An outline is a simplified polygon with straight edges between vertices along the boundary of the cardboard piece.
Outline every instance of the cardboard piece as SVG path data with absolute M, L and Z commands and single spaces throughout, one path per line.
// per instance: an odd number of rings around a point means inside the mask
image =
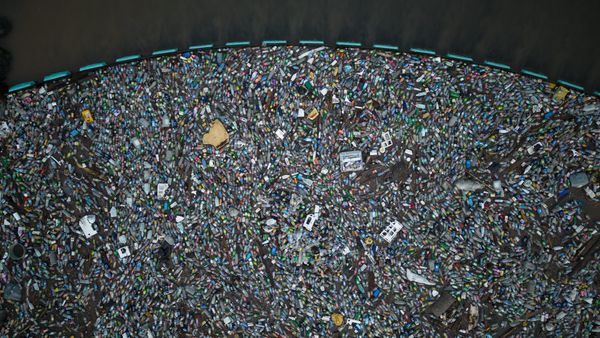
M 203 136 L 203 144 L 208 144 L 220 149 L 228 143 L 229 139 L 229 135 L 224 126 L 219 120 L 215 120 L 212 124 L 210 129 L 208 133 Z

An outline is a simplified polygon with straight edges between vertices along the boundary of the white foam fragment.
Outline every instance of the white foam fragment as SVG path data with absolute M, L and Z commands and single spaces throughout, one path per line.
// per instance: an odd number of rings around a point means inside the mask
M 414 273 L 407 269 L 406 272 L 406 278 L 410 281 L 415 282 L 421 284 L 429 285 L 432 286 L 436 284 L 434 283 L 433 283 L 428 280 L 424 277 L 420 275 Z

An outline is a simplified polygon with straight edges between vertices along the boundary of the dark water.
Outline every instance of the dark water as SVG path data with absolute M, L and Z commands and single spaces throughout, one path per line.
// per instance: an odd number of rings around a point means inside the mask
M 582 85 L 589 91 L 600 89 L 600 1 L 535 1 L 447 0 L 389 1 L 375 0 L 265 1 L 199 0 L 195 1 L 157 0 L 65 0 L 53 1 L 31 0 L 0 0 L 0 14 L 8 16 L 13 21 L 13 31 L 7 38 L 0 40 L 0 45 L 13 53 L 14 61 L 9 78 L 9 84 L 41 79 L 44 75 L 63 70 L 76 71 L 80 66 L 101 61 L 109 62 L 123 55 L 145 53 L 164 48 L 184 49 L 189 45 L 207 43 L 221 44 L 228 41 L 243 40 L 283 39 L 293 42 L 302 39 L 317 39 L 332 42 L 339 40 L 359 41 L 366 45 L 385 43 L 397 45 L 404 49 L 419 47 L 435 50 L 439 53 L 452 52 L 471 56 L 479 61 L 487 59 L 511 65 L 516 71 L 525 68 L 547 74 L 552 80 L 561 79 Z

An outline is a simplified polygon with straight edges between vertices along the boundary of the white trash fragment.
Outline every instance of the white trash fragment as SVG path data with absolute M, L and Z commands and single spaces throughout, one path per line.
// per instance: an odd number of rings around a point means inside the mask
M 80 219 L 79 224 L 86 238 L 89 238 L 97 234 L 97 232 L 92 226 L 93 223 L 95 223 L 96 217 L 95 215 L 86 215 Z
M 428 280 L 424 277 L 420 275 L 416 274 L 412 272 L 408 269 L 406 269 L 406 278 L 410 281 L 418 283 L 432 286 L 436 284 L 434 283 L 433 283 Z
M 159 183 L 157 186 L 157 197 L 160 199 L 164 198 L 166 191 L 168 187 L 168 184 L 164 183 Z
M 6 123 L 8 122 L 3 121 L 0 125 L 0 139 L 3 139 L 7 137 L 11 131 L 10 126 Z
M 543 147 L 542 143 L 540 142 L 538 142 L 533 145 L 527 148 L 527 152 L 529 155 L 533 155 L 534 153 L 538 153 Z
M 303 225 L 307 230 L 312 231 L 313 226 L 317 219 L 319 218 L 320 214 L 320 210 L 321 210 L 320 206 L 315 206 L 315 210 L 313 214 L 311 214 L 307 215 Z
M 126 246 L 119 249 L 118 252 L 120 258 L 124 258 L 130 256 L 131 254 L 128 247 Z
M 596 195 L 594 191 L 589 188 L 591 187 L 587 187 L 583 189 L 586 193 L 589 198 L 593 199 L 597 196 Z
M 139 139 L 135 138 L 131 140 L 133 141 L 132 142 L 135 147 L 139 149 L 140 147 L 141 149 L 141 143 Z
M 460 190 L 467 191 L 475 191 L 483 188 L 484 186 L 481 184 L 475 181 L 464 179 L 460 179 L 455 182 L 456 187 Z
M 381 142 L 380 151 L 381 153 L 385 152 L 385 150 L 393 145 L 393 143 L 389 132 L 384 132 L 382 135 L 383 141 Z
M 361 151 L 349 151 L 345 152 L 339 153 L 341 172 L 361 171 L 364 167 L 364 163 L 362 159 L 362 155 Z
M 403 226 L 398 221 L 394 221 L 388 225 L 380 234 L 384 239 L 385 240 L 389 243 L 394 239 Z
M 412 150 L 408 149 L 407 148 L 404 152 L 404 160 L 407 162 L 411 162 L 413 154 Z
M 277 129 L 277 131 L 275 133 L 279 139 L 283 140 L 285 136 L 285 132 L 283 130 L 279 129 Z
M 170 123 L 170 120 L 168 116 L 164 116 L 162 120 L 162 127 L 164 128 L 169 127 Z
M 321 47 L 307 51 L 298 56 L 298 59 L 301 59 L 311 55 L 312 54 L 318 52 L 327 48 L 328 47 L 323 46 Z

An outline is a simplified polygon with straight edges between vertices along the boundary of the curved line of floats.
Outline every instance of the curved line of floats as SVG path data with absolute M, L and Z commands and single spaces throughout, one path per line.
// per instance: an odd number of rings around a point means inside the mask
M 41 84 L 57 80 L 66 78 L 75 74 L 87 72 L 116 64 L 135 61 L 143 58 L 156 57 L 191 51 L 204 49 L 223 48 L 223 47 L 215 47 L 214 44 L 190 45 L 188 49 L 180 52 L 177 48 L 158 50 L 153 52 L 147 56 L 143 56 L 139 54 L 125 56 L 118 58 L 113 63 L 100 62 L 91 64 L 81 67 L 74 74 L 69 71 L 62 71 L 44 76 L 43 81 L 38 83 L 34 81 L 25 82 L 14 85 L 9 88 L 9 93 L 12 93 Z M 383 44 L 373 44 L 372 47 L 364 47 L 361 42 L 345 41 L 338 41 L 331 47 L 338 48 L 355 48 L 376 49 L 399 52 L 400 48 L 398 46 Z M 225 43 L 224 47 L 228 48 L 252 47 L 258 45 L 254 45 L 249 41 L 234 41 Z M 476 63 L 473 58 L 459 54 L 447 53 L 449 54 L 439 56 L 465 62 Z M 509 65 L 488 60 L 484 60 L 481 64 L 507 71 L 513 71 Z M 520 73 L 524 75 L 547 81 L 550 79 L 546 75 L 526 69 L 521 69 Z M 437 56 L 435 51 L 427 49 L 415 48 L 410 48 L 407 52 L 432 56 Z M 584 92 L 585 90 L 582 86 L 566 81 L 558 79 L 556 83 L 569 88 Z M 288 45 L 287 40 L 263 40 L 260 46 L 265 46 Z M 305 45 L 322 46 L 327 44 L 323 41 L 319 40 L 299 40 L 299 45 Z M 593 95 L 600 97 L 600 91 L 593 91 Z

